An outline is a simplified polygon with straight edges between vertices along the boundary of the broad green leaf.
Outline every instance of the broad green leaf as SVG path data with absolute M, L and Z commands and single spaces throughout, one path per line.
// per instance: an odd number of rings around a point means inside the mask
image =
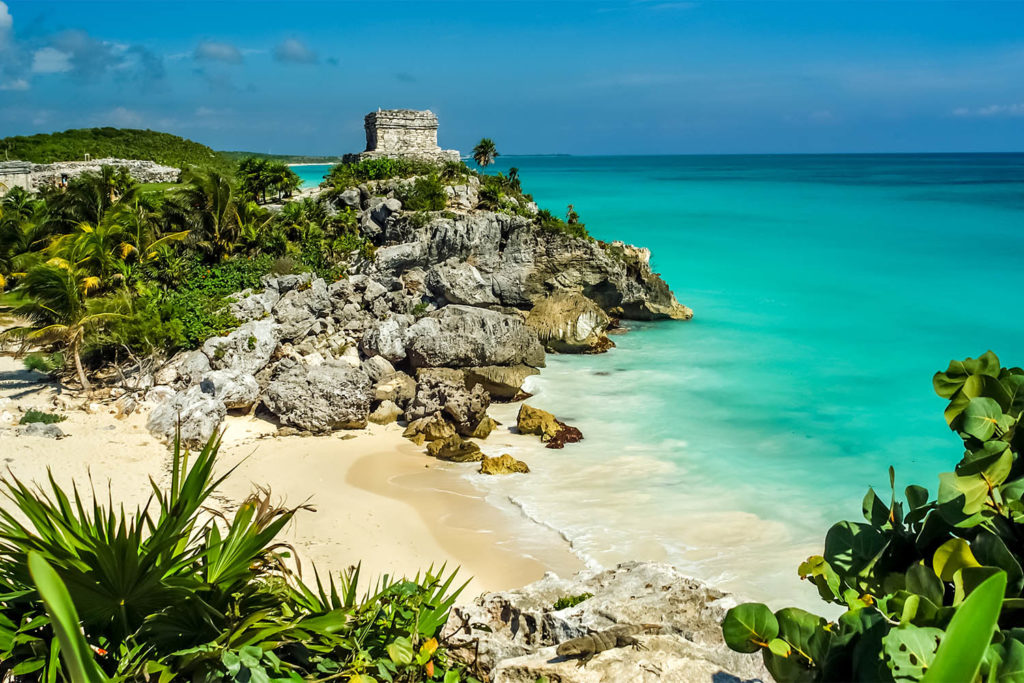
M 792 650 L 791 646 L 785 641 L 778 638 L 775 638 L 768 642 L 768 649 L 777 656 L 782 657 L 789 657 Z
M 828 649 L 830 634 L 825 628 L 827 623 L 823 618 L 798 608 L 791 607 L 778 610 L 775 614 L 779 625 L 779 636 L 791 645 L 793 649 L 820 667 L 824 662 Z
M 997 378 L 986 375 L 971 375 L 966 381 L 962 389 L 963 395 L 970 399 L 981 397 L 991 398 L 999 404 L 1001 410 L 1007 410 L 1011 403 L 1011 398 L 1005 386 Z
M 993 440 L 982 443 L 980 447 L 966 452 L 963 458 L 956 468 L 956 474 L 963 476 L 989 471 L 995 466 L 1000 468 L 1004 467 L 1001 462 L 1005 457 L 1008 462 L 1004 465 L 1007 472 L 1012 464 L 1012 455 L 1008 443 L 1001 441 Z
M 995 567 L 982 567 L 966 567 L 956 571 L 953 578 L 954 590 L 954 598 L 953 605 L 956 606 L 964 602 L 974 589 L 975 589 L 988 578 L 1003 571 Z
M 862 502 L 862 511 L 865 518 L 872 526 L 880 527 L 884 525 L 889 521 L 890 511 L 889 506 L 882 501 L 876 494 L 873 489 L 869 489 Z
M 938 502 L 940 506 L 940 510 L 950 523 L 960 525 L 961 519 L 959 515 L 954 517 L 946 514 L 950 510 L 960 513 L 966 517 L 977 514 L 983 510 L 991 489 L 990 482 L 981 474 L 966 476 L 958 476 L 954 471 L 939 474 Z
M 916 509 L 922 507 L 928 503 L 928 490 L 922 486 L 914 485 L 906 486 L 905 493 L 908 504 L 911 509 Z
M 886 541 L 884 534 L 878 529 L 866 524 L 843 521 L 833 525 L 825 536 L 824 559 L 840 574 L 860 574 L 875 558 L 885 545 Z
M 943 582 L 951 582 L 955 573 L 965 567 L 976 567 L 980 565 L 972 553 L 969 545 L 965 540 L 958 538 L 953 538 L 941 545 L 934 554 L 932 564 L 935 572 Z
M 915 564 L 906 571 L 906 586 L 908 591 L 924 597 L 936 605 L 941 605 L 943 601 L 944 589 L 942 581 L 930 567 L 922 564 Z
M 395 664 L 399 666 L 407 666 L 412 662 L 414 654 L 412 643 L 407 637 L 400 637 L 386 647 L 387 654 Z
M 986 441 L 994 435 L 999 421 L 1003 414 L 999 404 L 992 398 L 973 398 L 968 403 L 961 416 L 960 431 L 970 435 L 981 441 Z
M 995 353 L 989 350 L 976 359 L 970 358 L 965 359 L 962 364 L 965 372 L 971 375 L 984 375 L 997 378 L 1000 372 L 1000 362 Z
M 1001 631 L 1003 638 L 1002 642 L 994 643 L 989 647 L 987 661 L 989 668 L 989 674 L 986 680 L 995 683 L 1021 683 L 1024 679 L 1024 629 L 1017 628 Z
M 759 603 L 747 603 L 736 606 L 728 611 L 722 625 L 723 635 L 727 645 L 735 651 L 746 653 L 753 653 L 767 646 L 768 642 L 777 637 L 779 633 L 779 624 L 776 617 L 766 605 Z
M 1001 380 L 1009 399 L 1009 406 L 1006 411 L 1015 416 L 1020 414 L 1024 409 L 1024 375 L 1009 375 Z
M 985 528 L 980 528 L 971 544 L 972 551 L 978 561 L 984 566 L 997 567 L 1007 573 L 1007 595 L 1018 595 L 1024 587 L 1024 570 L 1017 559 L 998 535 Z
M 911 625 L 903 625 L 889 631 L 882 640 L 884 658 L 896 683 L 907 683 L 919 681 L 924 672 L 934 660 L 943 633 L 941 629 L 930 627 L 918 627 Z
M 945 683 L 951 681 L 974 681 L 996 628 L 1006 584 L 1005 574 L 1000 573 L 987 579 L 979 585 L 956 611 L 951 620 L 932 664 L 925 673 L 922 683 Z
M 96 664 L 91 651 L 82 633 L 79 618 L 66 587 L 55 571 L 41 555 L 33 551 L 28 554 L 28 562 L 30 573 L 42 599 L 61 647 L 61 655 L 74 683 L 105 683 L 109 681 Z
M 347 683 L 377 683 L 376 679 L 366 674 L 356 674 L 348 678 Z

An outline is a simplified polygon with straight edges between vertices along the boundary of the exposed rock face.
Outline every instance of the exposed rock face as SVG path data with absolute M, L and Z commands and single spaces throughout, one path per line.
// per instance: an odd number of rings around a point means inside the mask
M 478 445 L 474 442 L 466 440 L 457 434 L 443 439 L 438 439 L 430 442 L 427 448 L 429 454 L 439 459 L 454 462 L 472 462 L 481 461 L 484 457 Z
M 381 425 L 393 423 L 402 415 L 402 410 L 393 402 L 389 400 L 384 400 L 369 414 L 368 419 L 370 422 Z
M 455 427 L 439 413 L 412 420 L 407 426 L 403 433 L 403 437 L 417 440 L 421 443 L 427 441 L 443 440 L 456 436 Z
M 237 409 L 250 408 L 259 398 L 259 387 L 253 375 L 233 370 L 216 370 L 205 374 L 200 383 L 201 390 L 223 402 L 228 409 Z
M 154 373 L 154 384 L 159 385 L 166 385 L 177 389 L 186 388 L 198 383 L 205 374 L 211 370 L 210 360 L 202 351 L 194 350 L 177 354 Z
M 427 274 L 426 283 L 429 289 L 437 295 L 444 297 L 450 303 L 474 306 L 486 306 L 500 303 L 498 297 L 493 293 L 491 280 L 483 278 L 479 270 L 470 264 L 452 259 L 433 267 Z
M 379 157 L 413 158 L 436 162 L 459 161 L 459 153 L 455 150 L 442 150 L 437 143 L 438 120 L 435 114 L 428 110 L 422 111 L 403 109 L 381 110 L 367 114 L 364 120 L 366 135 L 366 150 L 358 155 L 345 155 L 344 160 L 350 162 Z
M 551 413 L 533 407 L 523 403 L 517 416 L 517 428 L 520 433 L 537 435 L 547 444 L 546 448 L 561 449 L 567 443 L 574 443 L 582 440 L 583 436 L 579 429 L 568 425 L 558 420 Z
M 507 453 L 497 457 L 485 457 L 481 462 L 479 473 L 483 474 L 494 475 L 524 473 L 529 473 L 529 468 L 525 463 L 514 458 Z
M 540 341 L 549 351 L 563 353 L 596 353 L 606 351 L 615 345 L 607 336 L 606 331 L 611 322 L 610 317 L 590 299 L 577 292 L 558 292 L 538 302 L 527 315 L 526 322 L 537 334 Z
M 518 590 L 484 594 L 470 605 L 454 607 L 443 632 L 458 658 L 471 664 L 479 650 L 479 663 L 489 673 L 492 683 L 533 683 L 544 678 L 563 683 L 598 683 L 609 682 L 652 683 L 664 681 L 721 683 L 771 680 L 758 656 L 732 652 L 723 641 L 720 624 L 732 600 L 722 593 L 682 574 L 667 564 L 630 562 L 606 571 L 585 571 L 568 580 L 548 573 L 543 579 Z M 558 643 L 618 624 L 655 624 L 661 627 L 658 633 L 639 637 L 645 649 L 617 648 L 600 653 L 581 669 L 574 659 L 558 657 L 554 651 Z M 552 608 L 557 599 L 586 593 L 594 595 L 575 606 L 557 611 Z
M 403 362 L 406 358 L 406 350 L 405 339 L 409 324 L 403 317 L 394 316 L 372 324 L 365 332 L 362 337 L 361 345 L 363 352 L 369 356 L 379 355 L 393 363 Z
M 215 369 L 226 369 L 249 374 L 256 374 L 268 363 L 280 340 L 280 327 L 272 320 L 258 320 L 245 323 L 226 336 L 209 338 L 202 346 L 203 353 L 208 357 L 210 365 Z
M 475 295 L 487 292 L 487 284 L 502 305 L 528 309 L 554 292 L 580 292 L 612 316 L 642 320 L 691 318 L 692 311 L 679 303 L 662 279 L 651 271 L 649 251 L 619 242 L 605 243 L 542 230 L 526 217 L 484 211 L 479 211 L 451 218 L 436 218 L 421 226 L 404 220 L 388 220 L 376 241 L 380 247 L 400 249 L 377 264 L 381 271 L 395 273 L 401 269 L 416 266 L 427 269 L 444 262 L 471 263 L 479 276 L 472 288 Z M 442 285 L 444 279 L 435 274 L 437 287 Z M 452 290 L 457 298 L 466 293 Z
M 200 386 L 196 385 L 178 393 L 152 410 L 147 421 L 147 429 L 154 435 L 168 443 L 173 442 L 179 423 L 182 444 L 191 447 L 200 447 L 204 445 L 220 425 L 226 414 L 226 407 L 221 400 L 203 391 Z
M 272 310 L 279 326 L 281 339 L 288 340 L 302 338 L 317 324 L 318 320 L 331 310 L 331 301 L 325 281 L 318 278 L 310 283 L 308 287 L 294 289 L 283 294 Z
M 369 378 L 361 371 L 335 361 L 312 367 L 297 362 L 289 368 L 285 369 L 269 384 L 263 402 L 282 422 L 302 430 L 319 433 L 341 428 L 360 428 L 366 425 L 370 409 L 372 390 Z
M 523 383 L 527 377 L 538 374 L 540 370 L 524 365 L 514 366 L 487 366 L 466 368 L 464 371 L 465 381 L 468 385 L 479 384 L 491 395 L 492 399 L 500 401 L 506 401 L 514 399 L 522 390 Z
M 468 389 L 462 381 L 434 372 L 420 373 L 416 396 L 406 409 L 406 419 L 414 420 L 439 413 L 450 420 L 461 435 L 469 436 L 474 432 L 486 416 L 486 410 L 490 403 L 489 394 L 478 385 L 474 385 L 472 389 Z
M 527 327 L 520 317 L 489 310 L 450 304 L 413 324 L 407 332 L 407 351 L 413 367 L 465 367 L 491 365 L 526 365 L 540 368 L 544 363 L 544 352 L 534 332 Z

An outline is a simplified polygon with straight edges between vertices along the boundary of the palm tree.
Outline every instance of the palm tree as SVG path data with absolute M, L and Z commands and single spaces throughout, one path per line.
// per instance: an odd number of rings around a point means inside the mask
M 239 228 L 239 215 L 232 184 L 229 178 L 214 170 L 190 171 L 185 178 L 187 186 L 178 191 L 179 209 L 197 247 L 216 261 L 222 261 L 234 250 Z
M 484 168 L 490 164 L 494 163 L 495 159 L 499 154 L 493 141 L 489 138 L 482 138 L 473 150 L 473 158 L 480 167 Z
M 519 177 L 519 169 L 516 167 L 510 167 L 508 172 L 508 176 L 509 182 L 513 188 L 517 191 L 521 191 L 521 185 Z
M 11 328 L 0 334 L 0 339 L 20 339 L 25 342 L 40 341 L 46 343 L 56 343 L 64 345 L 73 359 L 77 375 L 83 388 L 88 391 L 91 387 L 81 362 L 81 349 L 87 332 L 101 327 L 112 319 L 123 316 L 116 312 L 99 310 L 96 300 L 87 300 L 88 293 L 98 285 L 97 279 L 59 259 L 52 259 L 47 263 L 31 268 L 18 287 L 30 300 L 16 311 L 29 319 L 30 325 Z

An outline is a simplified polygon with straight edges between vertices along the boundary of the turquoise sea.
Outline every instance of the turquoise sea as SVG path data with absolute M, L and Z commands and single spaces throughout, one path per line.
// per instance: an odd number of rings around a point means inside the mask
M 914 481 L 935 492 L 938 473 L 952 468 L 962 455 L 958 440 L 941 417 L 945 403 L 932 392 L 931 377 L 951 360 L 994 350 L 1006 365 L 1024 365 L 1024 321 L 1019 304 L 1024 287 L 1024 155 L 677 156 L 647 157 L 499 157 L 498 171 L 518 166 L 523 185 L 541 206 L 561 215 L 571 201 L 594 237 L 620 239 L 652 249 L 652 264 L 696 315 L 691 322 L 631 323 L 610 353 L 598 356 L 549 356 L 548 367 L 532 385 L 535 404 L 582 428 L 586 440 L 561 451 L 520 452 L 534 471 L 529 477 L 473 477 L 494 499 L 560 532 L 586 561 L 607 566 L 628 559 L 663 559 L 751 598 L 819 606 L 814 590 L 796 579 L 796 564 L 819 548 L 831 522 L 860 517 L 860 501 L 869 485 L 888 496 L 888 465 L 895 466 L 898 489 Z

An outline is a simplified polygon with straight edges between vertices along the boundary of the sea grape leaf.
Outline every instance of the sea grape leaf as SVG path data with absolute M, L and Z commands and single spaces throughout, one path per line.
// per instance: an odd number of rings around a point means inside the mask
M 982 475 L 960 476 L 953 472 L 946 472 L 939 475 L 938 502 L 942 513 L 950 523 L 963 527 L 963 517 L 969 517 L 982 511 L 990 491 L 989 483 Z M 959 514 L 949 515 L 950 512 L 963 514 Z
M 1024 682 L 1024 629 L 1011 629 L 1007 631 L 1002 631 L 1004 638 L 1002 642 L 990 645 L 987 654 L 989 673 L 985 680 L 997 683 L 1019 683 Z
M 918 682 L 935 657 L 943 631 L 933 627 L 918 627 L 911 625 L 903 625 L 892 629 L 882 638 L 884 659 L 892 674 L 894 680 L 898 683 Z
M 788 642 L 796 651 L 819 667 L 824 660 L 828 651 L 830 633 L 825 628 L 827 623 L 823 618 L 798 608 L 788 607 L 775 612 L 779 627 L 779 636 Z
M 969 544 L 962 538 L 953 538 L 942 544 L 935 552 L 932 563 L 935 572 L 943 582 L 951 582 L 955 573 L 965 567 L 977 567 L 981 565 L 972 553 Z
M 997 567 L 1007 573 L 1007 595 L 1019 595 L 1024 586 L 1024 569 L 1014 555 L 1007 547 L 1002 538 L 988 529 L 980 528 L 971 544 L 972 551 L 978 561 L 984 566 Z
M 986 375 L 971 375 L 965 382 L 962 388 L 963 395 L 970 399 L 981 397 L 987 397 L 996 401 L 1000 406 L 1001 411 L 1010 407 L 1011 398 L 1006 388 L 997 378 Z
M 773 639 L 779 635 L 779 624 L 777 618 L 766 605 L 759 603 L 746 603 L 736 606 L 728 611 L 722 625 L 724 639 L 729 647 L 736 651 L 746 653 L 753 653 L 764 647 Z
M 1003 573 L 1001 569 L 994 567 L 982 567 L 965 567 L 954 573 L 953 581 L 954 587 L 954 605 L 960 605 L 971 593 L 975 589 L 987 579 L 996 574 Z
M 906 586 L 907 590 L 925 598 L 937 606 L 943 605 L 944 586 L 941 580 L 931 568 L 923 564 L 914 564 L 906 571 Z
M 973 681 L 976 677 L 997 625 L 1003 596 L 1006 588 L 1005 575 L 1000 572 L 986 580 L 972 592 L 952 617 L 932 664 L 928 669 L 921 683 L 941 683 L 947 681 Z
M 785 641 L 778 638 L 775 638 L 768 642 L 768 649 L 775 655 L 781 657 L 789 657 L 792 651 L 791 646 Z
M 407 637 L 399 637 L 385 648 L 389 657 L 397 666 L 407 666 L 412 662 L 414 654 L 412 643 Z
M 1001 382 L 1006 390 L 1009 401 L 1008 407 L 1005 411 L 1015 416 L 1019 415 L 1024 409 L 1024 375 L 1012 374 L 1002 379 Z
M 890 509 L 877 495 L 870 487 L 862 502 L 862 511 L 865 518 L 872 526 L 882 527 L 889 521 Z
M 954 428 L 958 420 L 971 400 L 962 393 L 957 393 L 951 400 L 944 411 L 944 416 L 948 425 L 952 428 Z
M 811 556 L 799 566 L 798 572 L 801 579 L 809 579 L 816 585 L 822 599 L 830 602 L 839 598 L 841 594 L 841 580 L 839 576 L 825 560 L 822 556 Z
M 886 545 L 886 538 L 880 530 L 867 524 L 844 521 L 832 526 L 826 534 L 824 550 L 824 558 L 840 575 L 847 574 L 858 575 L 871 563 Z
M 913 510 L 920 508 L 927 504 L 928 500 L 928 490 L 924 487 L 917 485 L 911 485 L 906 487 L 905 494 L 909 507 Z
M 982 441 L 986 441 L 994 435 L 999 421 L 1003 414 L 999 404 L 993 399 L 984 397 L 970 399 L 963 411 L 960 431 L 970 435 Z
M 1001 369 L 999 359 L 995 353 L 989 350 L 976 359 L 972 358 L 965 359 L 962 364 L 965 372 L 971 375 L 983 375 L 998 378 Z

